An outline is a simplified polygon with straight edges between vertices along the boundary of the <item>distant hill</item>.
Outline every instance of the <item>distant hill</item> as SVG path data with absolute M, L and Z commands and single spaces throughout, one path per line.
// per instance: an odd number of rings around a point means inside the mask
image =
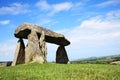
M 83 59 L 79 59 L 74 61 L 71 62 L 73 63 L 104 63 L 102 64 L 110 63 L 114 61 L 120 61 L 120 54 L 116 55 L 113 55 L 100 57 L 91 57 Z
M 11 66 L 12 62 L 13 61 L 0 61 L 0 66 Z

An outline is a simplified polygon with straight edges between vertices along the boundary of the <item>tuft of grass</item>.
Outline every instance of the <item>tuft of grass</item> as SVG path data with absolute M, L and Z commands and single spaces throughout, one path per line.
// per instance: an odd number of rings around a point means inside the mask
M 0 67 L 0 80 L 120 80 L 120 66 L 118 65 L 99 64 L 67 64 L 69 65 L 64 64 L 60 64 L 50 63 L 41 64 L 33 63 L 35 64 L 24 65 L 20 65 L 8 67 Z

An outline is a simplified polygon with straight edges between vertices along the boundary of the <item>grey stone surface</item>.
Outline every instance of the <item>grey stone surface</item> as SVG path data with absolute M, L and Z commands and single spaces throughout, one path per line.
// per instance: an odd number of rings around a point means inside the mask
M 12 65 L 13 66 L 18 64 L 22 64 L 25 63 L 25 53 L 24 49 L 25 51 L 25 46 L 23 40 L 21 39 L 19 39 L 17 43 L 17 45 L 14 55 L 14 59 Z
M 48 61 L 46 59 L 47 53 L 47 49 L 45 39 L 45 34 L 43 30 L 41 33 L 40 39 L 40 43 L 38 44 L 40 44 L 40 48 L 42 52 L 45 62 Z
M 61 45 L 66 46 L 70 44 L 70 42 L 63 36 L 65 35 L 59 34 L 48 29 L 43 28 L 39 26 L 27 23 L 25 23 L 21 25 L 15 30 L 15 34 L 14 32 L 15 37 L 19 38 L 23 38 L 27 39 L 29 37 L 26 37 L 30 34 L 31 30 L 35 30 L 36 31 L 38 36 L 40 36 L 42 31 L 44 31 L 46 40 L 46 42 L 53 43 L 59 45 Z
M 60 63 L 67 64 L 69 61 L 67 54 L 67 53 L 64 46 L 59 46 L 56 53 L 56 63 Z
M 36 31 L 32 30 L 30 34 L 28 36 L 28 43 L 25 49 L 25 63 L 34 62 L 43 63 L 45 61 L 42 51 L 40 47 L 39 41 Z
M 15 34 L 14 32 L 15 37 L 19 38 L 19 40 L 17 44 L 17 47 L 15 52 L 14 59 L 12 65 L 13 66 L 19 64 L 27 63 L 31 63 L 35 62 L 42 63 L 47 62 L 46 58 L 47 54 L 47 51 L 46 42 L 53 43 L 59 45 L 60 45 L 60 46 L 57 51 L 56 54 L 56 63 L 62 63 L 66 64 L 69 63 L 69 59 L 68 58 L 67 53 L 64 46 L 66 46 L 70 44 L 70 42 L 61 34 L 56 33 L 50 30 L 43 28 L 39 26 L 27 23 L 26 23 L 24 24 L 23 24 L 16 29 Z M 24 38 L 24 39 L 28 39 L 28 44 L 27 42 L 26 48 L 22 39 Z

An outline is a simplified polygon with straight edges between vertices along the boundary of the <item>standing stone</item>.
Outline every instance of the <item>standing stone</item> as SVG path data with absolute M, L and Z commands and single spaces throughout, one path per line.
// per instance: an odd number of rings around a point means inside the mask
M 25 46 L 23 40 L 21 39 L 19 39 L 17 43 L 17 46 L 15 51 L 14 58 L 12 65 L 13 66 L 18 65 L 16 64 L 21 64 L 25 63 L 25 53 L 24 49 L 25 51 Z
M 44 57 L 41 49 L 39 45 L 39 41 L 36 31 L 32 30 L 31 31 L 31 32 L 28 36 L 28 43 L 25 49 L 25 63 L 34 62 L 43 63 L 44 61 Z
M 56 57 L 56 63 L 62 63 L 67 64 L 69 60 L 68 59 L 67 53 L 64 46 L 59 46 L 57 50 Z
M 47 50 L 46 46 L 46 42 L 53 43 L 59 45 L 58 49 L 56 53 L 56 63 L 65 63 L 63 64 L 69 63 L 69 59 L 68 58 L 67 53 L 64 46 L 66 46 L 70 44 L 70 41 L 67 40 L 64 36 L 64 35 L 57 33 L 45 28 L 35 25 L 27 23 L 25 23 L 21 25 L 15 30 L 14 36 L 15 34 L 15 37 L 20 38 L 22 38 L 18 41 L 17 45 L 16 52 L 15 50 L 14 60 L 12 64 L 13 65 L 25 63 L 36 62 L 41 63 L 46 62 Z M 28 39 L 28 43 L 26 47 L 25 47 L 22 39 L 24 38 L 24 39 Z
M 47 60 L 46 59 L 47 53 L 47 49 L 45 41 L 45 35 L 44 31 L 41 32 L 40 41 L 40 47 L 42 51 L 44 57 L 45 63 Z

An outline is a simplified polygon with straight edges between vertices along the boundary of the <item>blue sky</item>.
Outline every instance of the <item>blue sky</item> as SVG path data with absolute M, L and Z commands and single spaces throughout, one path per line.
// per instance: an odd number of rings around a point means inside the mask
M 71 44 L 69 46 L 65 46 L 70 60 L 74 60 L 84 58 L 95 56 L 99 57 L 100 56 L 105 56 L 109 55 L 120 54 L 120 4 L 120 0 L 0 0 L 0 61 L 6 61 L 13 60 L 14 53 L 16 45 L 18 39 L 14 37 L 14 32 L 16 28 L 20 25 L 25 22 L 27 22 L 41 26 L 52 30 L 59 33 L 64 34 L 66 38 L 70 40 Z M 48 54 L 47 59 L 49 61 L 55 61 L 56 50 L 57 50 L 58 45 L 52 44 L 47 43 Z

